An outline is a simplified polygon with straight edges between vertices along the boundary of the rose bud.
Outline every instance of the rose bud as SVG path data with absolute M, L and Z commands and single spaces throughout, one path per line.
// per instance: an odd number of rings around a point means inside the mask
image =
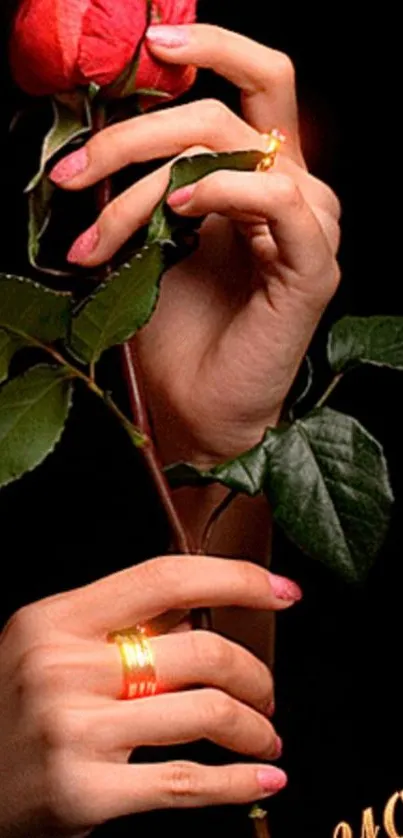
M 18 86 L 31 95 L 37 96 L 58 94 L 94 83 L 102 87 L 115 83 L 130 64 L 140 47 L 139 60 L 133 79 L 133 94 L 138 89 L 151 89 L 161 91 L 173 98 L 185 92 L 194 81 L 196 69 L 164 64 L 153 56 L 144 40 L 148 16 L 148 0 L 53 0 L 22 0 L 12 28 L 10 46 L 10 62 L 13 76 Z M 192 23 L 195 18 L 196 0 L 152 0 L 151 22 L 170 25 Z M 111 94 L 119 97 L 120 91 L 118 86 Z

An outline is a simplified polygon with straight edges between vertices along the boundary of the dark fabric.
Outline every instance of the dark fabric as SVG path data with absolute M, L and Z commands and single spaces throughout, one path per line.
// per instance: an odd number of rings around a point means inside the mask
M 401 379 L 394 374 L 362 371 L 340 388 L 332 406 L 352 411 L 383 441 L 390 462 L 397 503 L 393 525 L 387 542 L 366 585 L 359 589 L 347 588 L 276 535 L 274 569 L 299 580 L 305 592 L 304 603 L 279 618 L 276 657 L 277 727 L 286 744 L 281 764 L 289 773 L 289 788 L 268 804 L 273 838 L 330 838 L 341 821 L 351 824 L 353 838 L 361 836 L 361 811 L 373 806 L 375 823 L 380 826 L 384 806 L 393 793 L 403 788 L 400 664 L 402 639 L 401 616 L 402 565 L 402 494 L 399 397 Z M 379 57 L 379 47 L 389 42 L 389 32 L 368 29 L 368 20 L 352 22 L 347 4 L 320 11 L 278 9 L 265 15 L 258 0 L 250 0 L 246 10 L 234 11 L 234 5 L 200 0 L 200 17 L 244 32 L 289 53 L 297 64 L 306 151 L 315 173 L 329 181 L 341 197 L 344 207 L 344 239 L 341 254 L 344 282 L 315 339 L 312 352 L 318 368 L 315 384 L 319 392 L 327 374 L 321 358 L 328 323 L 346 309 L 359 313 L 401 313 L 399 279 L 395 279 L 395 250 L 390 246 L 392 221 L 381 164 L 384 135 L 373 130 L 385 112 L 393 130 L 394 108 L 385 85 L 376 100 L 377 68 L 382 64 L 388 81 L 391 75 L 386 46 Z M 150 486 L 124 435 L 111 434 L 113 421 L 86 395 L 79 393 L 63 442 L 54 456 L 36 472 L 0 493 L 1 568 L 0 587 L 0 624 L 21 605 L 54 592 L 75 587 L 166 549 L 168 535 Z M 179 838 L 195 834 L 248 836 L 253 832 L 243 807 L 214 810 L 154 813 L 126 819 L 106 825 L 95 832 L 101 838 L 141 834 L 173 834 Z M 3 155 L 1 165 L 1 195 L 7 209 L 4 220 L 0 268 L 10 270 L 20 262 L 23 245 L 21 219 L 22 203 L 16 192 L 16 174 Z M 203 72 L 196 95 L 213 95 L 235 104 L 234 94 L 226 85 Z M 201 746 L 169 751 L 169 758 L 179 755 L 213 761 L 225 758 L 219 751 Z M 104 365 L 105 380 L 122 392 L 118 357 L 112 352 Z M 4 84 L 1 143 L 6 147 L 6 127 L 13 98 Z M 403 833 L 402 806 L 397 808 L 397 834 Z M 142 759 L 161 758 L 161 754 L 143 754 Z

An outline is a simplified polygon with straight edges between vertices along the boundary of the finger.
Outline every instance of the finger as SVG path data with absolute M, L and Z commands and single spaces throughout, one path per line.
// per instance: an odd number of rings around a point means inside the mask
M 237 699 L 254 707 L 261 712 L 268 712 L 273 703 L 273 678 L 268 668 L 249 651 L 235 643 L 213 632 L 199 630 L 172 636 L 155 637 L 151 640 L 154 649 L 158 691 L 165 693 L 172 690 L 178 690 L 190 687 L 203 685 L 216 687 Z
M 213 686 L 269 715 L 273 700 L 273 679 L 267 667 L 244 648 L 211 632 L 203 631 L 186 631 L 150 639 L 155 661 L 157 690 L 164 693 L 194 686 Z M 25 660 L 23 673 L 20 666 L 14 672 L 18 684 L 29 684 L 33 695 L 37 694 L 39 677 L 41 702 L 48 693 L 53 699 L 58 695 L 65 697 L 69 693 L 89 694 L 117 699 L 121 697 L 123 684 L 122 662 L 117 644 L 89 642 L 73 645 L 64 645 L 62 650 L 56 646 L 42 649 L 31 656 L 29 672 Z
M 148 46 L 162 61 L 178 64 L 192 64 L 198 67 L 208 68 L 223 76 L 241 89 L 245 118 L 260 132 L 267 132 L 275 126 L 285 133 L 288 140 L 286 152 L 296 155 L 299 162 L 303 162 L 299 139 L 297 102 L 293 64 L 287 55 L 258 43 L 244 36 L 212 25 L 198 24 L 183 27 L 151 26 L 147 33 Z M 175 32 L 179 33 L 177 37 L 168 37 Z
M 207 688 L 184 692 L 165 694 L 128 701 L 111 702 L 107 706 L 94 708 L 88 723 L 96 738 L 98 748 L 103 752 L 124 752 L 145 746 L 154 747 L 176 745 L 206 739 L 224 748 L 261 759 L 276 759 L 281 755 L 282 743 L 268 719 L 256 711 L 219 690 Z
M 251 802 L 275 794 L 285 787 L 287 780 L 286 774 L 278 768 L 265 765 L 239 764 L 216 767 L 178 761 L 145 765 L 112 765 L 105 763 L 74 763 L 74 780 L 69 788 L 64 782 L 64 807 L 70 823 L 73 802 L 77 820 L 85 824 L 95 824 L 139 812 L 159 809 L 204 807 L 211 805 L 239 804 Z
M 215 212 L 226 216 L 236 221 L 258 224 L 266 221 L 278 251 L 278 259 L 285 267 L 283 274 L 298 280 L 307 276 L 316 277 L 329 268 L 333 254 L 319 222 L 295 181 L 287 175 L 274 172 L 267 174 L 221 171 L 208 176 L 194 185 L 178 190 L 168 198 L 169 205 L 182 215 L 197 216 Z
M 301 589 L 290 580 L 270 574 L 264 569 L 246 561 L 184 555 L 159 557 L 112 575 L 79 589 L 49 598 L 41 609 L 46 608 L 48 619 L 65 626 L 80 636 L 97 635 L 104 639 L 108 632 L 148 621 L 153 617 L 175 608 L 215 607 L 233 605 L 252 608 L 281 610 L 293 604 L 302 597 Z
M 214 686 L 262 712 L 268 713 L 273 701 L 273 679 L 267 667 L 246 649 L 212 632 L 200 630 L 150 638 L 150 644 L 153 649 L 158 692 L 165 693 L 195 686 Z M 80 659 L 76 661 L 76 672 L 72 672 L 71 666 L 65 666 L 59 684 L 61 690 L 65 681 L 66 689 L 71 688 L 77 690 L 78 686 L 95 689 L 97 693 L 120 698 L 122 691 L 122 664 L 119 650 L 116 644 L 98 646 L 96 655 L 89 651 L 81 653 Z
M 139 181 L 116 198 L 105 208 L 94 225 L 88 229 L 75 241 L 68 254 L 68 262 L 90 267 L 99 265 L 111 258 L 134 233 L 148 222 L 156 206 L 160 201 L 168 186 L 172 161 Z M 209 153 L 210 149 L 200 146 L 196 146 L 187 150 L 185 156 L 192 156 L 203 153 Z
M 81 189 L 89 186 L 130 164 L 180 155 L 186 148 L 197 145 L 207 146 L 217 152 L 244 149 L 265 150 L 266 143 L 260 134 L 218 100 L 204 100 L 144 115 L 108 127 L 91 138 L 85 146 L 61 160 L 50 172 L 50 178 L 60 186 L 70 189 Z
M 167 164 L 135 184 L 112 201 L 99 216 L 97 223 L 78 238 L 67 256 L 70 262 L 91 267 L 99 265 L 109 260 L 137 230 L 148 222 L 156 205 L 167 188 L 171 164 Z M 318 216 L 323 209 L 323 219 L 327 221 L 325 228 L 333 242 L 338 242 L 339 229 L 337 222 L 340 212 L 339 202 L 330 188 L 303 170 L 293 161 L 287 158 L 281 158 L 281 168 L 295 180 L 310 203 L 318 206 Z M 208 152 L 209 148 L 198 146 L 188 149 L 185 153 L 186 157 Z

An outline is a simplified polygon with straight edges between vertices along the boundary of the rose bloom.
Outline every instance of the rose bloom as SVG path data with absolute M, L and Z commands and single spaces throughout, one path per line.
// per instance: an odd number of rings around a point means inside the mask
M 143 40 L 147 24 L 147 0 L 22 0 L 12 28 L 10 47 L 10 62 L 13 75 L 18 86 L 31 95 L 48 95 L 71 91 L 80 86 L 87 86 L 92 82 L 103 87 L 116 81 L 131 62 L 139 45 Z M 144 88 L 164 91 L 173 98 L 181 94 L 191 86 L 195 77 L 195 68 L 162 64 L 148 51 L 146 43 L 142 43 L 133 91 Z M 152 0 L 152 22 L 164 24 L 186 24 L 194 21 L 197 0 Z

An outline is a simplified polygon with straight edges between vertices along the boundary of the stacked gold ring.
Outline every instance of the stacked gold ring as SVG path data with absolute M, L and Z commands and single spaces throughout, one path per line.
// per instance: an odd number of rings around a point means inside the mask
M 121 698 L 127 700 L 154 695 L 157 687 L 154 654 L 151 644 L 143 627 L 137 626 L 132 629 L 111 632 L 108 636 L 108 642 L 114 642 L 118 645 L 123 667 L 123 686 Z
M 266 143 L 266 148 L 264 154 L 264 156 L 256 168 L 256 171 L 263 172 L 267 172 L 275 165 L 276 157 L 282 145 L 286 141 L 286 137 L 278 129 L 274 129 L 268 134 L 263 134 L 263 138 Z

